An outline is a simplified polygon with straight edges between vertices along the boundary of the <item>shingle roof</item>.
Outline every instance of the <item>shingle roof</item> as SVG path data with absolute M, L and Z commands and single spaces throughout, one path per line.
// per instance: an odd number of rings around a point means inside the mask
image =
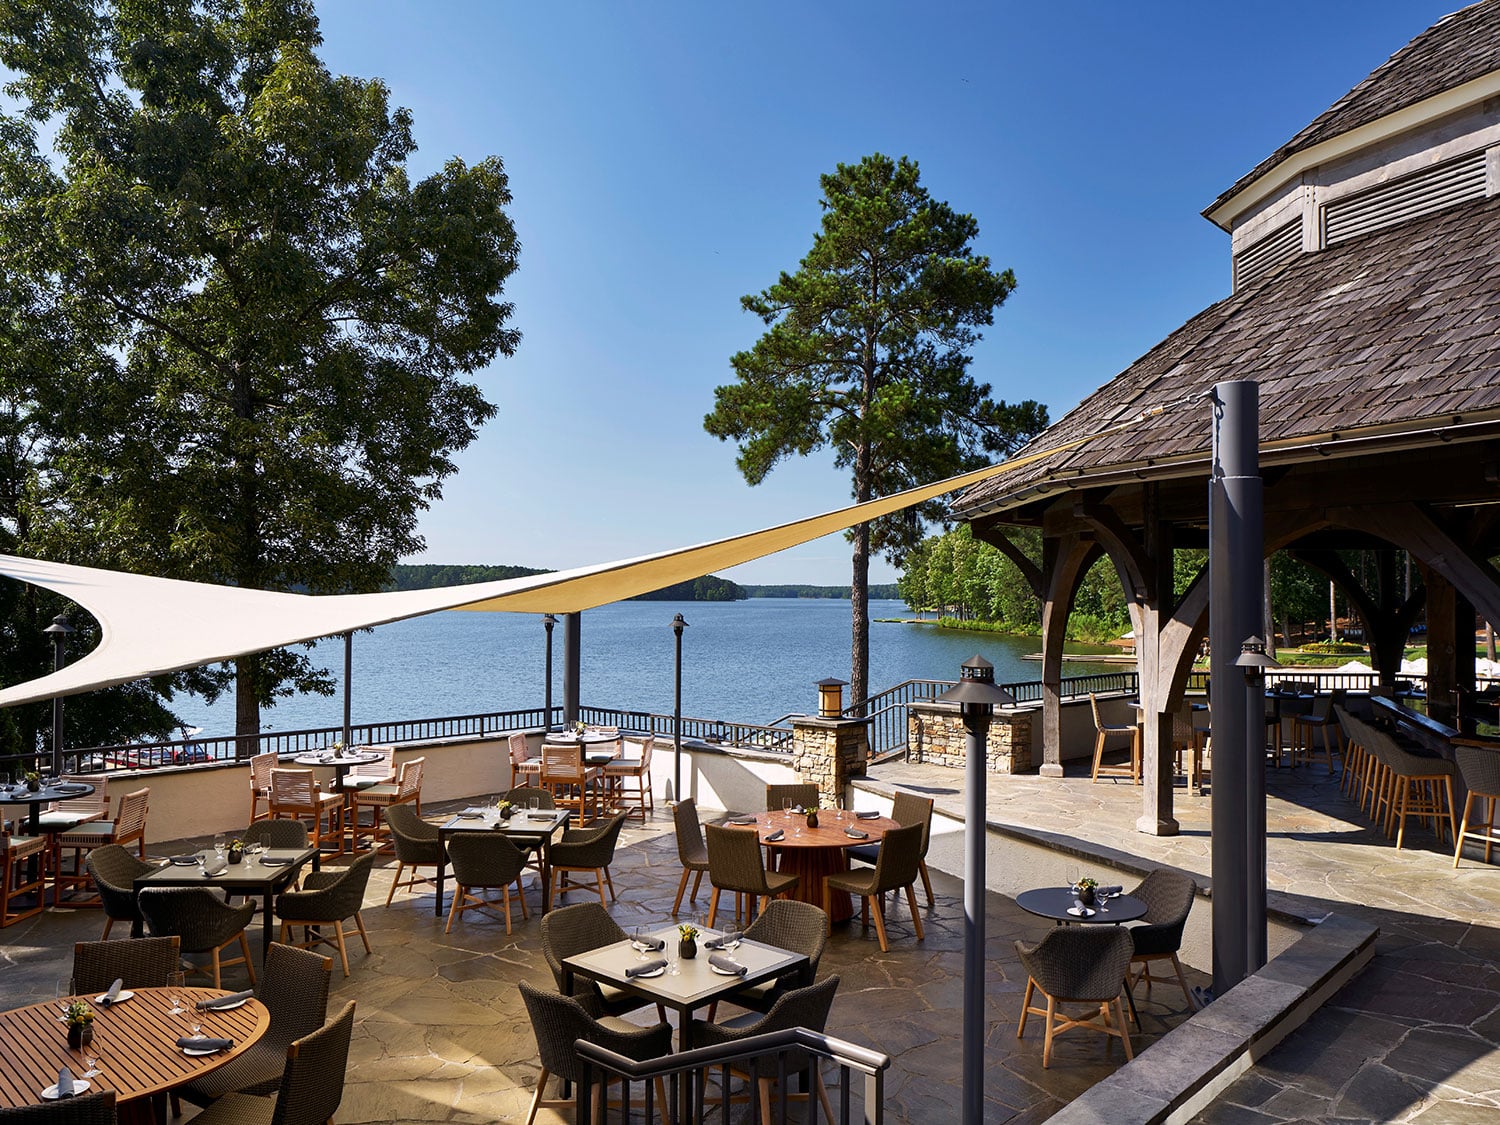
M 1206 214 L 1295 153 L 1342 134 L 1449 89 L 1454 88 L 1500 68 L 1500 0 L 1485 0 L 1442 18 L 1392 56 L 1279 149 L 1246 174 L 1205 209 Z
M 1500 212 L 1500 197 L 1467 204 L 1319 252 L 1300 255 L 1269 276 L 1202 311 L 1040 435 L 1022 453 L 1046 451 L 1126 420 L 1150 408 L 1204 392 L 1218 381 L 1252 378 L 1259 382 L 1261 443 L 1381 426 L 1416 425 L 1489 411 L 1500 415 Z M 976 486 L 961 496 L 954 510 L 967 518 L 1019 504 L 1040 485 L 1063 486 L 1081 475 L 1103 475 L 1129 464 L 1148 476 L 1167 473 L 1159 459 L 1205 456 L 1211 445 L 1208 410 L 1186 405 Z

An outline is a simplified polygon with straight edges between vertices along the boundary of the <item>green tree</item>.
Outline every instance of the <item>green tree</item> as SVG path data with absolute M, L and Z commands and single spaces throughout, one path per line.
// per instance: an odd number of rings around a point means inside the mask
M 5 271 L 24 278 L 53 322 L 58 346 L 35 371 L 30 394 L 49 430 L 50 451 L 32 542 L 51 557 L 236 585 L 324 592 L 379 589 L 398 558 L 423 547 L 415 522 L 493 407 L 467 377 L 519 341 L 500 293 L 518 255 L 506 176 L 497 157 L 469 166 L 457 158 L 413 185 L 405 167 L 414 148 L 409 111 L 391 108 L 382 82 L 332 76 L 314 54 L 321 40 L 310 0 L 13 0 L 0 7 L 0 60 L 16 77 L 5 89 L 21 108 L 0 121 L 0 253 Z M 282 650 L 236 660 L 238 733 L 259 731 L 259 709 L 295 688 L 328 690 L 326 678 L 302 653 Z M 50 153 L 38 148 L 38 127 L 52 140 Z
M 989 260 L 971 249 L 979 228 L 974 218 L 930 197 L 915 162 L 876 154 L 821 177 L 822 227 L 797 271 L 741 302 L 770 328 L 752 347 L 731 357 L 737 381 L 715 388 L 715 409 L 704 418 L 707 432 L 739 443 L 737 465 L 748 482 L 756 485 L 784 458 L 832 447 L 837 467 L 848 470 L 857 503 L 951 475 L 1011 450 L 1046 425 L 1046 409 L 1032 400 L 1013 405 L 991 400 L 989 386 L 970 377 L 968 351 L 1016 283 L 1011 271 L 993 272 Z M 871 550 L 883 551 L 895 563 L 921 539 L 923 519 L 942 519 L 942 506 L 936 503 L 853 528 L 851 694 L 859 702 L 868 695 L 868 569 Z

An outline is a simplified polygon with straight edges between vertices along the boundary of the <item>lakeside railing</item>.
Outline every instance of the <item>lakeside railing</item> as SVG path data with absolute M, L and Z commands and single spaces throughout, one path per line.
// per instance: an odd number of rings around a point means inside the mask
M 101 772 L 235 761 L 268 751 L 286 757 L 324 748 L 344 736 L 342 726 L 331 725 L 294 730 L 263 732 L 254 736 L 196 737 L 118 745 L 68 748 L 64 757 L 70 772 Z M 352 745 L 393 744 L 497 736 L 520 730 L 536 730 L 561 723 L 562 711 L 537 707 L 454 716 L 352 724 L 349 732 Z M 908 738 L 908 708 L 914 703 L 931 701 L 953 686 L 954 681 L 911 679 L 842 710 L 843 717 L 867 717 L 872 760 L 904 752 Z M 788 755 L 793 745 L 790 714 L 766 725 L 686 716 L 680 721 L 683 740 Z M 582 720 L 671 740 L 676 726 L 672 715 L 615 708 L 585 706 L 579 709 Z M 1368 691 L 1379 682 L 1375 673 L 1288 667 L 1267 674 L 1269 686 L 1287 680 L 1316 680 L 1320 690 Z M 1138 693 L 1137 672 L 1123 671 L 1063 678 L 1060 695 L 1064 703 L 1078 702 L 1090 694 Z M 1002 684 L 1021 707 L 1042 701 L 1041 680 Z M 0 770 L 18 775 L 38 760 L 34 754 L 0 759 Z M 1400 679 L 1396 687 L 1418 695 L 1425 687 L 1426 677 L 1414 674 Z M 1190 673 L 1188 691 L 1207 691 L 1207 672 Z

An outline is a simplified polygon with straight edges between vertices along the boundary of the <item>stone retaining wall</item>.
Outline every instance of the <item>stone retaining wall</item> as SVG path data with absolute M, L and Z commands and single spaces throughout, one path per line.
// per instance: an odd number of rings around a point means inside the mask
M 966 734 L 957 704 L 935 702 L 912 702 L 908 707 L 908 743 L 910 760 L 960 769 L 966 764 Z M 986 740 L 987 768 L 990 772 L 1005 774 L 1028 773 L 1033 769 L 1032 752 L 1032 720 L 1037 713 L 1031 710 L 995 711 Z

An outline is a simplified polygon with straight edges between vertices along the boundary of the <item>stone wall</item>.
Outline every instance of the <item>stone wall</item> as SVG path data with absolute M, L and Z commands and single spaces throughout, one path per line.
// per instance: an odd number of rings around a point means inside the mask
M 849 779 L 864 776 L 869 755 L 866 721 L 858 719 L 832 719 L 809 716 L 793 717 L 793 748 L 792 765 L 800 780 L 818 784 L 821 805 L 831 807 L 844 796 Z
M 966 762 L 966 731 L 956 704 L 935 702 L 912 702 L 908 708 L 908 744 L 911 761 L 962 769 Z M 995 711 L 987 735 L 987 770 L 1007 775 L 1032 771 L 1032 722 L 1039 714 L 1031 710 Z

